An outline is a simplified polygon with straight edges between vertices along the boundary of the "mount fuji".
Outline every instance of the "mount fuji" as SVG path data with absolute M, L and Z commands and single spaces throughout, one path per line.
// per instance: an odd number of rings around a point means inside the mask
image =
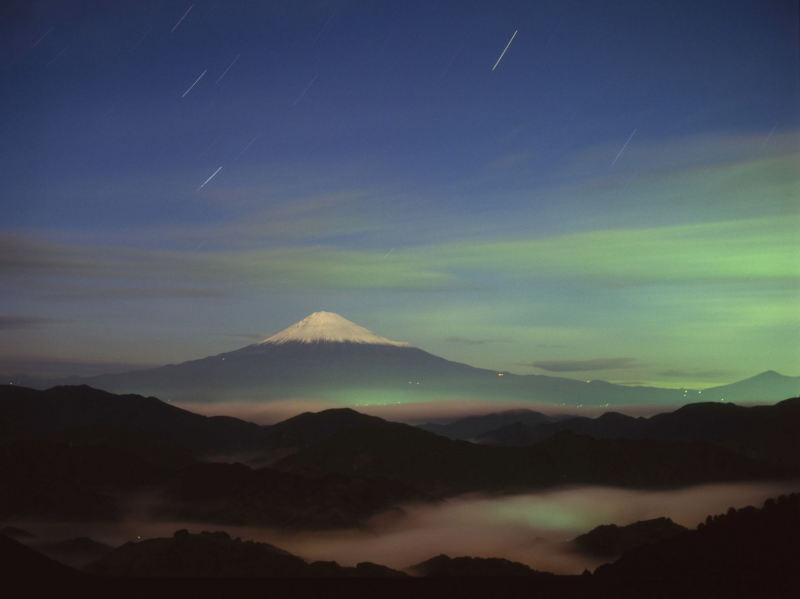
M 94 386 L 117 392 L 146 393 L 180 401 L 193 401 L 234 399 L 263 400 L 294 397 L 347 399 L 347 393 L 378 392 L 420 396 L 420 386 L 426 391 L 448 387 L 452 381 L 479 378 L 497 378 L 497 373 L 446 360 L 426 352 L 407 343 L 389 340 L 335 313 L 321 311 L 313 313 L 262 341 L 236 350 L 197 360 L 147 370 L 96 376 L 82 381 Z
M 412 347 L 409 343 L 392 341 L 382 337 L 332 312 L 320 311 L 311 314 L 300 321 L 273 335 L 256 345 L 260 346 L 272 344 L 278 345 L 282 344 L 299 343 L 307 344 L 318 343 L 351 343 L 375 345 L 386 345 L 400 347 Z
M 59 384 L 83 383 L 112 392 L 152 395 L 174 401 L 265 401 L 294 398 L 333 400 L 336 404 L 390 403 L 448 398 L 545 402 L 569 406 L 653 404 L 672 405 L 708 398 L 699 394 L 689 398 L 683 390 L 614 385 L 603 381 L 585 381 L 538 375 L 519 375 L 478 368 L 444 359 L 404 342 L 389 340 L 335 313 L 322 311 L 313 313 L 262 341 L 236 350 L 196 360 L 151 369 L 54 381 L 18 381 L 28 386 L 43 388 Z M 758 389 L 747 388 L 748 397 L 737 398 L 734 389 L 726 389 L 726 396 L 749 401 L 778 401 L 800 391 L 800 377 L 785 377 L 772 372 L 769 393 L 759 394 Z

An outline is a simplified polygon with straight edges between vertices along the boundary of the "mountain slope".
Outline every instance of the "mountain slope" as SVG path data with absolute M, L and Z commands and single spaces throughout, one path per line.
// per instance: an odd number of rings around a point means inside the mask
M 44 436 L 59 431 L 96 426 L 112 429 L 144 433 L 188 450 L 204 452 L 218 450 L 245 449 L 262 446 L 267 436 L 265 427 L 229 417 L 207 417 L 172 406 L 154 397 L 144 397 L 136 395 L 117 395 L 86 386 L 61 386 L 42 391 L 9 385 L 0 385 L 0 439 L 24 439 Z
M 28 593 L 34 592 L 29 586 L 32 581 L 39 581 L 43 579 L 60 582 L 80 580 L 86 576 L 80 572 L 47 557 L 15 540 L 4 535 L 0 535 L 0 575 L 6 588 L 10 587 L 9 582 L 14 582 L 25 588 Z M 17 596 L 45 596 L 36 594 L 26 595 L 21 594 Z M 17 593 L 21 593 L 21 589 L 17 588 Z
M 687 396 L 683 390 L 625 386 L 594 380 L 586 381 L 539 375 L 518 375 L 479 368 L 447 360 L 405 343 L 389 340 L 334 313 L 316 312 L 259 343 L 209 357 L 151 369 L 56 381 L 33 380 L 24 377 L 16 382 L 43 389 L 58 384 L 85 384 L 115 392 L 157 396 L 174 401 L 220 401 L 235 400 L 264 401 L 295 397 L 331 400 L 340 405 L 428 400 L 444 397 L 452 397 L 545 402 L 572 406 L 642 404 L 672 405 L 686 402 Z M 800 377 L 783 377 L 775 373 L 767 373 L 734 385 L 707 390 L 706 397 L 724 393 L 731 399 L 743 397 L 760 402 L 776 401 L 800 392 Z M 692 397 L 701 398 L 702 394 L 692 392 Z
M 303 473 L 283 472 L 270 468 L 252 469 L 241 464 L 201 463 L 179 471 L 161 487 L 165 501 L 157 511 L 158 517 L 187 521 L 197 521 L 243 525 L 265 525 L 288 529 L 316 529 L 347 528 L 359 526 L 372 516 L 403 503 L 431 501 L 432 497 L 401 481 L 380 474 L 369 476 L 356 473 Z
M 687 530 L 686 528 L 674 523 L 670 518 L 660 518 L 637 522 L 624 526 L 617 526 L 613 524 L 598 526 L 588 532 L 577 537 L 572 541 L 578 550 L 586 554 L 604 557 L 617 557 L 626 552 L 649 543 L 671 538 Z
M 783 469 L 710 444 L 620 440 L 598 440 L 565 432 L 545 442 L 522 448 L 495 447 L 450 440 L 407 425 L 381 421 L 340 431 L 275 463 L 275 469 L 316 477 L 324 473 L 337 473 L 370 477 L 383 476 L 430 494 L 443 496 L 472 491 L 518 491 L 561 484 L 584 483 L 640 487 L 671 486 L 713 481 L 754 479 L 785 476 Z
M 349 408 L 328 409 L 320 412 L 306 412 L 275 424 L 269 427 L 268 436 L 270 448 L 295 448 L 306 447 L 323 441 L 340 431 L 346 430 L 358 426 L 374 424 L 379 425 L 384 421 L 380 418 L 363 414 Z
M 161 501 L 148 509 L 162 517 L 233 523 L 256 523 L 295 528 L 321 528 L 357 526 L 376 513 L 408 502 L 429 501 L 468 491 L 511 492 L 575 483 L 606 484 L 637 487 L 676 486 L 703 482 L 787 477 L 800 471 L 790 463 L 776 464 L 726 448 L 704 443 L 612 439 L 600 440 L 564 431 L 543 442 L 527 447 L 497 447 L 452 440 L 407 425 L 390 422 L 346 409 L 303 414 L 268 428 L 230 419 L 209 419 L 180 410 L 152 398 L 117 396 L 87 388 L 59 388 L 44 392 L 14 388 L 5 390 L 12 398 L 0 402 L 7 427 L 0 442 L 0 467 L 4 485 L 15 493 L 0 494 L 0 518 L 83 520 L 116 520 L 125 516 L 125 501 L 140 494 L 156 492 Z M 202 463 L 197 460 L 208 450 L 241 446 L 241 440 L 227 438 L 231 431 L 244 434 L 251 452 L 285 449 L 271 468 L 254 469 L 237 463 Z M 691 430 L 705 419 L 703 405 L 679 409 L 682 429 Z M 753 438 L 753 448 L 766 447 L 779 435 Z M 771 412 L 766 406 L 741 411 L 745 418 Z M 777 420 L 794 431 L 791 421 L 785 414 Z M 790 401 L 777 407 L 793 409 L 799 403 Z M 727 413 L 740 414 L 736 406 L 724 406 Z M 14 433 L 13 422 L 24 424 Z
M 23 384 L 40 388 L 61 384 L 85 384 L 115 392 L 154 395 L 175 401 L 269 400 L 290 397 L 334 399 L 341 404 L 429 399 L 446 396 L 527 400 L 575 404 L 636 403 L 640 402 L 675 403 L 683 397 L 680 391 L 642 387 L 623 387 L 599 381 L 584 382 L 571 379 L 535 375 L 521 376 L 473 367 L 444 359 L 407 344 L 386 339 L 334 313 L 316 312 L 259 343 L 217 355 L 158 368 L 58 381 L 24 380 Z
M 308 446 L 359 423 L 381 421 L 350 410 L 336 410 L 319 414 L 303 414 L 274 427 L 263 427 L 233 419 L 208 418 L 175 408 L 153 398 L 119 396 L 85 387 L 63 387 L 39 392 L 14 386 L 0 390 L 0 422 L 4 423 L 0 440 L 0 471 L 4 488 L 14 489 L 14 493 L 0 493 L 0 519 L 113 521 L 125 517 L 129 498 L 156 493 L 159 498 L 155 503 L 148 500 L 148 510 L 163 517 L 244 524 L 257 523 L 294 528 L 355 527 L 374 514 L 406 501 L 430 501 L 431 496 L 383 476 L 365 477 L 346 474 L 310 476 L 280 472 L 267 468 L 256 470 L 240 464 L 198 462 L 206 454 L 247 448 L 247 453 Z
M 537 571 L 524 564 L 499 558 L 485 558 L 463 557 L 452 558 L 446 555 L 442 554 L 407 568 L 414 576 L 429 577 L 534 577 L 547 579 L 554 578 L 553 574 Z
M 795 596 L 800 587 L 800 581 L 795 574 L 796 564 L 796 532 L 800 527 L 800 495 L 793 494 L 768 500 L 761 509 L 750 507 L 737 510 L 731 509 L 724 515 L 710 517 L 695 530 L 627 552 L 613 564 L 601 566 L 595 573 L 596 582 L 647 580 L 651 585 L 671 584 L 692 585 L 709 582 L 716 583 L 727 589 L 735 589 L 739 582 L 755 583 L 764 586 L 758 596 Z M 765 592 L 777 582 L 784 591 L 777 595 Z M 731 596 L 725 592 L 719 596 Z
M 181 529 L 170 538 L 159 538 L 127 543 L 89 565 L 86 570 L 93 574 L 118 577 L 165 577 L 176 578 L 199 577 L 243 578 L 258 577 L 404 577 L 403 573 L 375 564 L 363 563 L 354 568 L 341 567 L 334 562 L 320 562 L 308 563 L 301 558 L 269 544 L 233 539 L 225 532 L 203 532 L 195 535 Z
M 710 442 L 730 448 L 750 456 L 764 459 L 793 468 L 800 467 L 800 445 L 797 440 L 797 431 L 800 427 L 800 398 L 793 398 L 771 405 L 745 407 L 727 403 L 702 403 L 688 404 L 673 412 L 661 413 L 648 418 L 637 418 L 611 412 L 594 419 L 586 418 L 569 418 L 554 422 L 529 425 L 518 423 L 502 427 L 483 436 L 480 441 L 489 444 L 505 446 L 524 446 L 541 442 L 562 431 L 588 435 L 597 439 L 631 439 L 685 442 Z
M 465 417 L 449 423 L 428 423 L 416 425 L 421 429 L 452 439 L 471 440 L 485 435 L 497 429 L 513 424 L 533 425 L 551 422 L 554 418 L 531 410 L 519 409 L 488 414 Z
M 724 400 L 730 402 L 762 402 L 767 398 L 772 398 L 776 400 L 800 396 L 800 377 L 785 376 L 773 371 L 766 371 L 752 377 L 731 384 L 704 389 L 702 393 L 704 399 L 715 401 Z

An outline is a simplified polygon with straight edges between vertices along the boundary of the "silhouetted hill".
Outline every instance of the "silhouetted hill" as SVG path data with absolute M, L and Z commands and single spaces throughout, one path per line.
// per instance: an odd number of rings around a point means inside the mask
M 164 516 L 239 523 L 257 522 L 290 527 L 354 526 L 374 514 L 399 502 L 430 499 L 419 492 L 377 475 L 370 480 L 346 475 L 307 477 L 265 469 L 256 471 L 240 464 L 199 464 L 185 448 L 199 449 L 249 447 L 258 449 L 288 445 L 304 445 L 360 422 L 371 422 L 372 418 L 349 410 L 333 410 L 319 414 L 302 414 L 271 429 L 232 419 L 205 418 L 168 405 L 154 398 L 115 395 L 84 387 L 51 389 L 43 392 L 5 386 L 0 393 L 0 419 L 6 438 L 0 442 L 0 468 L 4 484 L 15 492 L 0 494 L 0 519 L 85 520 L 115 520 L 123 518 L 126 500 L 140 492 L 156 492 L 162 501 L 151 506 Z
M 721 596 L 728 596 L 729 590 L 736 590 L 743 582 L 760 588 L 758 596 L 798 596 L 800 592 L 800 577 L 796 575 L 797 533 L 800 528 L 800 493 L 767 500 L 761 509 L 750 507 L 737 510 L 731 508 L 726 515 L 710 516 L 694 530 L 626 552 L 622 557 L 612 564 L 602 566 L 597 569 L 594 577 L 600 585 L 610 581 L 625 582 L 647 581 L 652 585 L 684 586 L 689 589 L 694 585 L 717 585 Z
M 507 597 L 715 597 L 796 597 L 800 591 L 800 581 L 795 572 L 797 531 L 800 527 L 800 495 L 795 494 L 767 500 L 761 509 L 750 507 L 707 518 L 697 529 L 627 551 L 618 560 L 583 576 L 558 576 L 533 570 L 527 566 L 502 559 L 436 556 L 409 569 L 423 579 L 396 578 L 396 582 L 375 582 L 365 585 L 338 584 L 335 580 L 385 576 L 402 577 L 401 573 L 376 564 L 363 563 L 354 568 L 344 568 L 333 562 L 309 563 L 274 546 L 231 539 L 226 533 L 191 534 L 181 530 L 170 539 L 155 539 L 125 544 L 92 564 L 86 570 L 104 577 L 102 587 L 95 580 L 90 587 L 62 586 L 61 590 L 82 588 L 91 594 L 102 592 L 106 596 L 130 589 L 132 596 L 140 596 L 145 587 L 149 594 L 191 591 L 194 597 L 269 591 L 277 596 L 486 597 L 500 595 Z M 44 557 L 13 540 L 0 536 L 0 573 L 6 581 L 69 581 L 80 574 Z M 263 577 L 290 581 L 262 583 L 258 587 L 240 583 L 236 580 Z M 182 586 L 165 586 L 164 578 L 184 578 L 189 583 Z M 137 585 L 138 577 L 152 577 L 148 586 Z M 223 586 L 213 584 L 212 579 L 224 577 Z M 308 584 L 307 580 L 320 580 L 320 584 Z
M 0 471 L 5 489 L 13 489 L 13 493 L 0 493 L 0 519 L 92 520 L 115 520 L 122 517 L 121 499 L 138 490 L 162 483 L 179 467 L 171 461 L 168 453 L 161 462 L 156 455 L 147 455 L 149 448 L 135 445 L 126 447 L 131 437 L 124 437 L 121 443 L 76 443 L 41 440 L 0 442 Z
M 550 422 L 553 418 L 544 414 L 530 410 L 518 409 L 483 415 L 466 417 L 445 424 L 439 423 L 428 423 L 417 425 L 421 429 L 455 440 L 472 440 L 498 428 L 518 423 L 528 425 L 532 425 Z
M 500 428 L 484 436 L 480 441 L 489 444 L 505 446 L 522 446 L 541 442 L 562 431 L 588 435 L 597 439 L 629 439 L 686 442 L 708 442 L 724 446 L 752 457 L 768 460 L 788 468 L 800 468 L 800 446 L 795 432 L 800 428 L 800 398 L 793 398 L 768 406 L 743 407 L 728 403 L 712 402 L 688 404 L 673 412 L 657 414 L 649 418 L 637 418 L 611 412 L 594 419 L 582 417 L 570 418 L 555 422 L 532 425 L 516 424 Z
M 800 396 L 800 377 L 785 376 L 772 370 L 768 370 L 749 378 L 730 384 L 704 389 L 702 393 L 703 398 L 715 402 L 723 399 L 727 402 L 762 402 L 769 398 L 783 398 Z
M 403 577 L 403 573 L 376 564 L 364 563 L 354 568 L 341 567 L 334 562 L 316 562 L 309 564 L 300 558 L 269 544 L 233 539 L 225 532 L 204 532 L 196 535 L 183 530 L 175 533 L 172 538 L 160 538 L 127 543 L 86 567 L 87 572 L 103 576 L 183 578 L 188 577 L 235 577 L 239 578 L 262 577 Z
M 793 471 L 784 465 L 764 462 L 755 449 L 750 456 L 707 443 L 644 440 L 596 439 L 564 431 L 543 442 L 525 447 L 497 447 L 452 440 L 403 424 L 389 422 L 347 409 L 302 414 L 269 428 L 231 419 L 211 419 L 179 410 L 150 397 L 118 396 L 82 387 L 35 391 L 5 387 L 0 404 L 10 420 L 21 424 L 21 432 L 0 443 L 0 472 L 14 493 L 0 494 L 0 519 L 114 520 L 123 517 L 125 501 L 143 493 L 159 498 L 150 507 L 163 517 L 231 523 L 258 523 L 295 528 L 323 528 L 358 525 L 377 512 L 411 501 L 428 501 L 467 491 L 511 492 L 572 483 L 610 484 L 633 487 L 673 486 L 706 482 L 784 477 Z M 769 433 L 751 437 L 751 448 L 766 447 L 764 455 L 794 443 L 791 415 L 799 403 L 787 400 L 777 407 L 745 408 L 712 405 L 688 406 L 665 418 L 635 419 L 611 414 L 597 420 L 610 424 L 656 422 L 664 430 L 677 430 L 690 438 L 699 421 L 721 428 L 728 421 L 713 414 L 754 415 L 769 415 L 779 408 L 781 417 L 765 416 Z M 296 452 L 279 460 L 270 468 L 253 469 L 240 464 L 201 463 L 185 448 L 248 447 L 258 452 L 286 446 Z M 229 437 L 240 430 L 245 441 Z
M 520 449 L 525 456 L 543 470 L 550 464 L 559 483 L 585 483 L 640 487 L 678 486 L 703 482 L 768 478 L 786 475 L 780 469 L 720 447 L 705 443 L 686 443 L 623 439 L 599 440 L 565 431 L 542 443 Z
M 587 533 L 579 536 L 573 540 L 575 546 L 581 552 L 602 557 L 614 557 L 619 556 L 625 552 L 645 544 L 673 537 L 689 529 L 674 523 L 670 518 L 660 518 L 636 522 L 627 526 L 605 525 L 598 526 Z
M 68 429 L 96 426 L 147 434 L 178 447 L 197 452 L 260 448 L 266 440 L 267 428 L 230 417 L 206 417 L 177 408 L 155 398 L 135 395 L 117 395 L 86 386 L 63 386 L 41 391 L 3 384 L 0 388 L 0 439 L 17 439 L 33 438 Z
M 328 473 L 351 473 L 366 476 L 385 476 L 437 495 L 461 491 L 472 485 L 492 487 L 498 478 L 497 472 L 486 478 L 488 474 L 514 452 L 501 448 L 482 447 L 463 441 L 452 441 L 407 425 L 378 420 L 373 422 L 341 431 L 318 443 L 303 449 L 275 464 L 275 469 L 315 476 Z M 503 470 L 512 471 L 513 465 Z
M 296 448 L 308 446 L 325 440 L 334 434 L 361 425 L 376 424 L 383 421 L 379 418 L 363 414 L 348 408 L 330 409 L 316 413 L 306 412 L 272 425 L 267 432 L 267 444 L 271 447 L 291 447 Z
M 270 428 L 231 419 L 206 418 L 170 406 L 154 398 L 118 396 L 84 387 L 51 389 L 43 392 L 6 386 L 0 398 L 0 409 L 8 419 L 2 421 L 7 438 L 0 442 L 0 470 L 5 484 L 15 492 L 0 495 L 0 519 L 117 520 L 123 517 L 129 499 L 143 492 L 157 499 L 148 499 L 148 508 L 165 517 L 243 524 L 258 523 L 295 528 L 325 528 L 357 525 L 374 514 L 402 502 L 431 500 L 430 496 L 379 474 L 369 477 L 322 473 L 312 477 L 266 469 L 254 470 L 240 464 L 200 463 L 182 446 L 197 449 L 249 447 L 256 451 L 269 451 L 271 447 L 304 446 L 356 425 L 383 421 L 348 410 L 331 410 L 318 414 L 302 414 Z M 241 432 L 244 440 L 233 438 Z
M 452 557 L 442 554 L 407 568 L 414 576 L 429 577 L 509 577 L 529 576 L 548 578 L 555 576 L 548 573 L 536 571 L 524 564 L 499 558 Z
M 10 538 L 17 539 L 31 539 L 36 537 L 29 531 L 13 526 L 6 526 L 0 529 L 0 534 Z
M 90 562 L 96 560 L 112 551 L 113 547 L 96 541 L 87 537 L 77 537 L 56 542 L 40 543 L 32 545 L 32 548 L 53 559 L 72 567 L 79 568 Z
M 14 489 L 14 493 L 0 493 L 0 518 L 7 520 L 115 521 L 123 518 L 130 499 L 144 493 L 151 516 L 237 524 L 265 524 L 290 528 L 324 528 L 357 526 L 374 514 L 404 502 L 432 500 L 431 496 L 387 477 L 321 473 L 317 476 L 286 473 L 267 468 L 256 470 L 241 464 L 207 463 L 175 458 L 167 445 L 160 460 L 161 442 L 152 447 L 133 432 L 116 437 L 112 434 L 85 442 L 55 442 L 48 439 L 0 443 L 0 468 L 6 488 Z M 178 449 L 178 458 L 185 456 Z
M 381 476 L 370 477 L 322 472 L 317 476 L 307 476 L 265 468 L 254 470 L 241 464 L 225 464 L 203 463 L 182 470 L 163 487 L 165 502 L 159 512 L 159 516 L 177 519 L 248 525 L 269 525 L 285 528 L 318 529 L 357 526 L 371 516 L 400 503 L 431 500 L 431 497 L 403 483 Z
M 493 447 L 451 440 L 402 424 L 378 421 L 339 432 L 276 463 L 275 469 L 312 476 L 334 473 L 372 477 L 384 476 L 431 494 L 442 495 L 470 491 L 508 491 L 571 483 L 616 484 L 626 486 L 664 486 L 716 481 L 766 478 L 785 474 L 780 469 L 710 444 L 619 440 L 598 440 L 565 432 L 543 443 L 523 448 Z
M 17 582 L 23 579 L 38 580 L 46 579 L 59 580 L 75 580 L 84 577 L 80 572 L 47 557 L 36 551 L 30 549 L 18 541 L 0 534 L 0 577 L 7 592 L 11 590 L 10 580 Z

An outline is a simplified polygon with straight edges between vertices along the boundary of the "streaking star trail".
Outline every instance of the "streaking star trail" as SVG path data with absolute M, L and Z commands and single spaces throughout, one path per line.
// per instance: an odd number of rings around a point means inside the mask
M 638 130 L 639 129 L 635 128 L 623 145 L 615 157 L 611 164 L 613 166 L 621 156 L 628 145 Z
M 240 54 L 237 54 L 236 56 L 215 82 L 215 84 L 220 82 L 234 65 L 238 60 L 240 58 Z
M 50 27 L 42 36 L 37 39 L 35 43 L 30 48 L 34 48 L 40 44 L 54 29 L 54 27 Z
M 15 293 L 0 294 L 0 376 L 65 377 L 164 364 L 223 351 L 240 335 L 251 335 L 324 307 L 413 339 L 428 353 L 493 371 L 490 385 L 515 386 L 515 375 L 544 374 L 556 363 L 567 378 L 663 388 L 708 389 L 770 370 L 800 376 L 798 221 L 800 114 L 797 109 L 797 2 L 728 2 L 722 16 L 716 3 L 693 3 L 690 12 L 672 3 L 616 0 L 612 3 L 558 2 L 372 2 L 233 2 L 222 0 L 159 0 L 128 2 L 26 0 L 0 19 L 0 114 L 13 115 L 2 124 L 3 178 L 0 269 Z M 354 396 L 377 405 L 396 401 L 363 379 Z M 420 380 L 419 401 L 439 393 Z
M 296 106 L 303 98 L 310 89 L 314 84 L 318 76 L 319 75 L 315 75 L 310 81 L 300 94 L 292 104 L 292 106 Z
M 206 68 L 197 78 L 187 90 L 182 94 L 182 98 L 186 96 L 193 88 L 203 77 L 207 72 Z
M 234 161 L 238 160 L 252 145 L 257 139 L 260 136 L 256 135 L 248 142 L 245 146 L 237 155 L 234 159 Z
M 494 71 L 499 64 L 518 32 L 518 30 L 515 30 L 501 54 L 494 65 L 491 70 Z
M 209 177 L 198 187 L 198 191 L 208 184 L 221 170 L 224 167 L 220 166 Z
M 192 9 L 194 5 L 190 5 L 190 6 L 183 15 L 175 24 L 171 30 L 172 34 L 180 25 L 187 16 Z

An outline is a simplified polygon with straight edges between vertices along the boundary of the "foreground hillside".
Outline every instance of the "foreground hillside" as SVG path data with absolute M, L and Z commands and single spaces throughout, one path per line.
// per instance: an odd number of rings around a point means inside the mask
M 766 501 L 761 510 L 751 506 L 737 510 L 731 508 L 726 514 L 710 516 L 694 530 L 685 532 L 664 540 L 643 546 L 625 553 L 615 563 L 598 568 L 594 576 L 603 582 L 630 580 L 649 581 L 653 584 L 676 585 L 690 582 L 715 584 L 724 589 L 733 589 L 738 582 L 749 585 L 764 584 L 764 592 L 774 586 L 787 592 L 800 590 L 800 579 L 796 575 L 797 532 L 800 528 L 800 494 L 791 494 Z
M 230 418 L 207 418 L 173 407 L 154 398 L 115 395 L 85 387 L 61 387 L 42 392 L 8 386 L 0 388 L 0 413 L 4 428 L 0 444 L 0 472 L 11 493 L 0 494 L 0 518 L 10 521 L 24 519 L 117 521 L 124 518 L 130 501 L 140 499 L 151 518 L 318 529 L 357 526 L 379 512 L 402 504 L 433 501 L 465 492 L 515 492 L 568 484 L 600 484 L 639 488 L 670 487 L 709 482 L 787 478 L 799 473 L 792 463 L 781 463 L 708 442 L 678 442 L 632 439 L 596 439 L 566 431 L 527 447 L 495 447 L 447 439 L 411 426 L 385 421 L 346 409 L 304 414 L 267 428 Z M 256 468 L 241 463 L 207 462 L 207 456 L 239 451 L 271 464 Z
M 796 536 L 800 526 L 800 493 L 767 500 L 760 510 L 752 506 L 709 517 L 694 530 L 672 530 L 667 538 L 641 542 L 613 562 L 581 576 L 560 576 L 538 571 L 505 559 L 439 555 L 409 567 L 407 573 L 366 562 L 347 568 L 333 562 L 309 562 L 269 544 L 240 541 L 223 532 L 194 534 L 179 530 L 170 538 L 150 539 L 127 543 L 86 566 L 84 574 L 48 559 L 16 541 L 0 535 L 0 576 L 37 596 L 56 583 L 60 592 L 78 591 L 84 596 L 135 596 L 145 592 L 159 596 L 163 593 L 190 593 L 194 596 L 237 596 L 254 593 L 298 597 L 431 597 L 454 596 L 483 599 L 501 593 L 505 597 L 725 597 L 792 597 L 800 593 L 800 579 L 795 574 Z
M 258 543 L 233 539 L 225 532 L 190 534 L 187 530 L 176 531 L 172 538 L 151 539 L 127 543 L 87 566 L 85 571 L 101 576 L 126 577 L 163 577 L 178 578 L 221 577 L 225 578 L 262 577 L 400 577 L 406 574 L 364 561 L 353 568 L 342 567 L 334 562 L 318 562 L 308 563 L 301 558 L 266 543 Z
M 482 443 L 503 446 L 522 446 L 536 444 L 565 431 L 590 436 L 596 439 L 630 439 L 677 442 L 701 442 L 712 443 L 752 457 L 764 459 L 791 468 L 800 467 L 800 454 L 796 431 L 800 429 L 800 398 L 792 398 L 767 406 L 746 407 L 728 403 L 695 403 L 684 406 L 673 412 L 661 413 L 648 418 L 636 418 L 611 411 L 597 418 L 570 417 L 555 421 L 530 423 L 517 421 L 477 435 Z

